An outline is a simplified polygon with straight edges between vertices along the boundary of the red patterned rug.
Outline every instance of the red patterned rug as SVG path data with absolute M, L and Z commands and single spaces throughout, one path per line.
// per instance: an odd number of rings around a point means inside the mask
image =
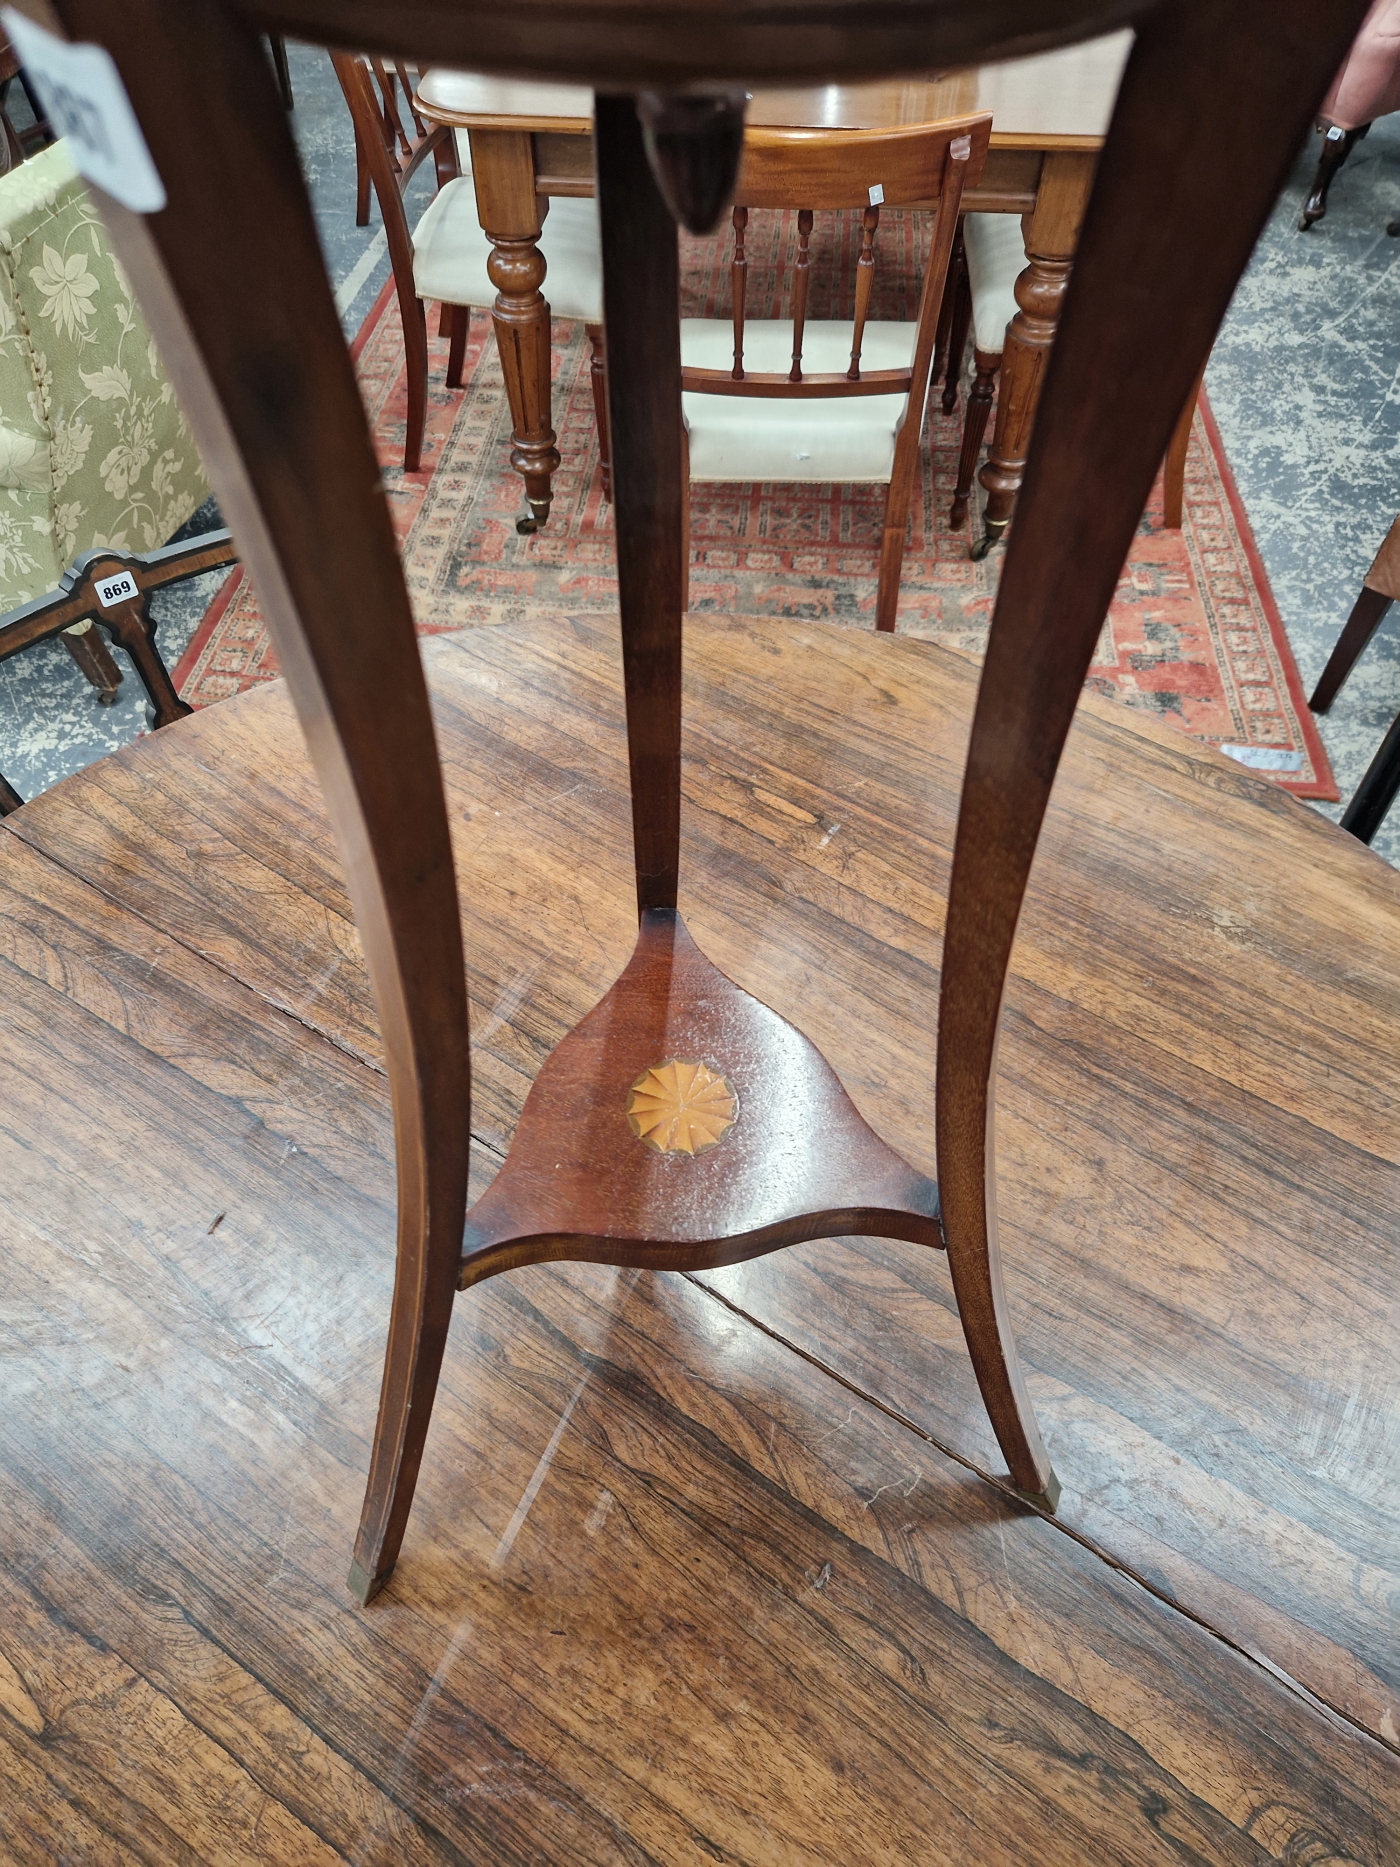
M 357 368 L 403 550 L 407 580 L 421 632 L 494 624 L 543 605 L 568 613 L 616 611 L 612 513 L 602 497 L 583 327 L 561 322 L 554 327 L 554 409 L 561 459 L 549 526 L 530 538 L 516 533 L 522 485 L 508 464 L 510 423 L 488 315 L 474 314 L 462 392 L 445 389 L 446 342 L 431 339 L 428 420 L 421 473 L 401 469 L 406 397 L 398 305 L 387 286 L 355 342 Z M 1233 754 L 1301 797 L 1335 800 L 1338 795 L 1213 419 L 1203 397 L 1188 452 L 1184 528 L 1163 530 L 1160 481 L 1140 525 L 1099 643 L 1087 685 Z M 691 606 L 696 611 L 775 615 L 873 626 L 883 487 L 694 486 L 692 497 Z M 985 643 L 1002 553 L 974 564 L 966 536 L 947 527 L 960 436 L 961 406 L 947 418 L 933 397 L 926 436 L 922 501 L 915 499 L 900 596 L 898 632 L 977 652 Z M 175 670 L 177 689 L 199 707 L 276 676 L 276 663 L 254 593 L 236 570 L 206 613 Z M 895 213 L 882 222 L 873 316 L 910 317 L 909 286 L 922 259 L 923 217 Z M 853 269 L 856 217 L 830 217 L 813 234 L 811 317 L 838 315 Z M 727 244 L 719 238 L 686 242 L 682 269 L 686 311 L 722 316 L 727 305 Z M 749 239 L 749 303 L 770 303 L 792 257 L 794 217 L 766 216 L 767 229 Z

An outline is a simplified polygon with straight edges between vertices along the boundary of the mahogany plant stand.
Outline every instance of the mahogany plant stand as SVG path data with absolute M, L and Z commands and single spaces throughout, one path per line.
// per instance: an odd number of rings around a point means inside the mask
M 457 1286 L 532 1260 L 602 1257 L 623 1265 L 703 1266 L 858 1227 L 946 1249 L 967 1346 L 1015 1490 L 1049 1510 L 1057 1489 L 1020 1373 L 998 1264 L 993 1093 L 1002 996 L 1018 917 L 1057 765 L 1125 553 L 1181 410 L 1311 114 L 1359 25 L 1366 0 L 1001 0 L 920 0 L 881 10 L 862 0 L 789 0 L 777 31 L 771 6 L 708 0 L 419 1 L 410 13 L 353 0 L 52 0 L 64 28 L 110 51 L 166 189 L 167 207 L 144 219 L 104 201 L 123 262 L 141 295 L 260 596 L 328 798 L 377 1000 L 395 1112 L 399 1199 L 396 1277 L 375 1443 L 349 1584 L 364 1602 L 392 1573 L 411 1506 Z M 1131 18 L 1137 27 L 1047 375 L 971 727 L 944 936 L 935 1090 L 938 1191 L 868 1130 L 811 1044 L 705 962 L 678 921 L 684 495 L 676 220 L 708 230 L 732 197 L 747 83 L 843 81 L 974 62 L 1088 36 Z M 640 939 L 630 966 L 542 1069 L 496 1182 L 467 1215 L 470 1090 L 467 996 L 451 839 L 426 686 L 392 528 L 285 117 L 256 32 L 269 29 L 483 70 L 617 87 L 597 100 L 596 127 L 621 625 Z

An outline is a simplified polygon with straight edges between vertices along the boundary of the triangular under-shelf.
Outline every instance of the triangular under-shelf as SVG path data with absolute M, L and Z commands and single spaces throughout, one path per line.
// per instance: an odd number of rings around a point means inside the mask
M 852 1233 L 890 1237 L 942 1248 L 936 1186 L 880 1139 L 857 1112 L 832 1068 L 804 1035 L 717 970 L 694 943 L 676 911 L 644 912 L 635 953 L 611 989 L 550 1054 L 526 1100 L 512 1145 L 496 1179 L 467 1215 L 460 1283 L 463 1289 L 513 1265 L 562 1258 L 680 1270 L 732 1263 L 802 1240 Z

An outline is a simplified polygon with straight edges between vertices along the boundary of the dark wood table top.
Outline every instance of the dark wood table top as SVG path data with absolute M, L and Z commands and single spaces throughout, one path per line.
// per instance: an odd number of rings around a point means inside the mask
M 1016 951 L 1000 1056 L 1000 1197 L 1010 1296 L 1031 1390 L 1064 1491 L 1058 1523 L 1028 1513 L 976 1474 L 1002 1469 L 970 1372 L 941 1254 L 852 1238 L 690 1278 L 569 1265 L 508 1274 L 460 1299 L 407 1543 L 389 1590 L 361 1612 L 342 1583 L 361 1498 L 392 1279 L 393 1151 L 377 1028 L 339 865 L 287 700 L 278 686 L 203 712 L 71 778 L 0 825 L 0 1340 L 0 1851 L 11 1859 L 876 1861 L 1046 1862 L 1392 1858 L 1399 1833 L 1395 1317 L 1400 1157 L 1400 875 L 1263 781 L 1121 710 L 1085 701 L 1061 772 Z M 932 1050 L 948 850 L 976 668 L 930 645 L 806 623 L 691 620 L 682 907 L 706 952 L 819 1043 L 867 1117 L 920 1168 L 933 1169 Z M 580 618 L 441 636 L 426 644 L 457 843 L 474 1019 L 477 1187 L 489 1181 L 541 1059 L 623 965 L 634 929 L 616 633 Z

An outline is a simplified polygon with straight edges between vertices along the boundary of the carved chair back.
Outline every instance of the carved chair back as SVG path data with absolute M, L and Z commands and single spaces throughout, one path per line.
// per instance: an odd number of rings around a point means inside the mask
M 767 0 L 541 0 L 420 0 L 409 10 L 356 0 L 51 0 L 47 16 L 110 53 L 162 183 L 166 205 L 145 217 L 108 199 L 103 206 L 184 403 L 266 614 L 326 792 L 377 997 L 394 1105 L 399 1179 L 398 1264 L 378 1424 L 351 1583 L 362 1600 L 384 1585 L 404 1535 L 457 1285 L 554 1254 L 674 1267 L 730 1261 L 799 1238 L 873 1228 L 947 1249 L 960 1319 L 1012 1486 L 1045 1511 L 1058 1491 L 1016 1358 L 997 1252 L 993 1088 L 1001 1002 L 1018 918 L 1055 772 L 1122 562 L 1179 413 L 1316 106 L 1363 18 L 1365 0 L 921 0 L 875 9 L 865 0 L 785 0 L 779 29 Z M 676 216 L 705 232 L 734 198 L 746 85 L 857 80 L 999 59 L 1093 35 L 1130 19 L 1137 30 L 1080 240 L 1003 571 L 971 731 L 944 931 L 935 1094 L 937 1194 L 849 1111 L 785 1217 L 770 1217 L 793 1184 L 786 1164 L 754 1153 L 755 1124 L 727 1109 L 722 1081 L 702 1087 L 733 1138 L 709 1154 L 723 1191 L 731 1162 L 765 1220 L 737 1233 L 612 1229 L 608 1171 L 573 1179 L 587 1223 L 565 1207 L 527 1233 L 480 1224 L 463 1252 L 470 1128 L 467 1002 L 452 843 L 428 696 L 390 518 L 286 119 L 256 33 L 270 28 L 495 72 L 601 85 L 595 113 L 622 644 L 641 939 L 620 988 L 663 1030 L 670 985 L 704 971 L 679 929 L 683 473 Z M 575 1075 L 591 1044 L 616 1065 L 608 1020 L 584 1019 L 541 1071 Z M 840 1086 L 809 1045 L 789 1092 L 841 1104 Z M 709 968 L 750 1031 L 773 1018 Z M 533 1187 L 546 1201 L 558 1130 L 547 1121 Z M 837 1200 L 831 1180 L 859 1152 L 862 1162 Z M 633 1145 L 611 1100 L 608 1134 Z M 512 1182 L 509 1156 L 491 1190 Z

